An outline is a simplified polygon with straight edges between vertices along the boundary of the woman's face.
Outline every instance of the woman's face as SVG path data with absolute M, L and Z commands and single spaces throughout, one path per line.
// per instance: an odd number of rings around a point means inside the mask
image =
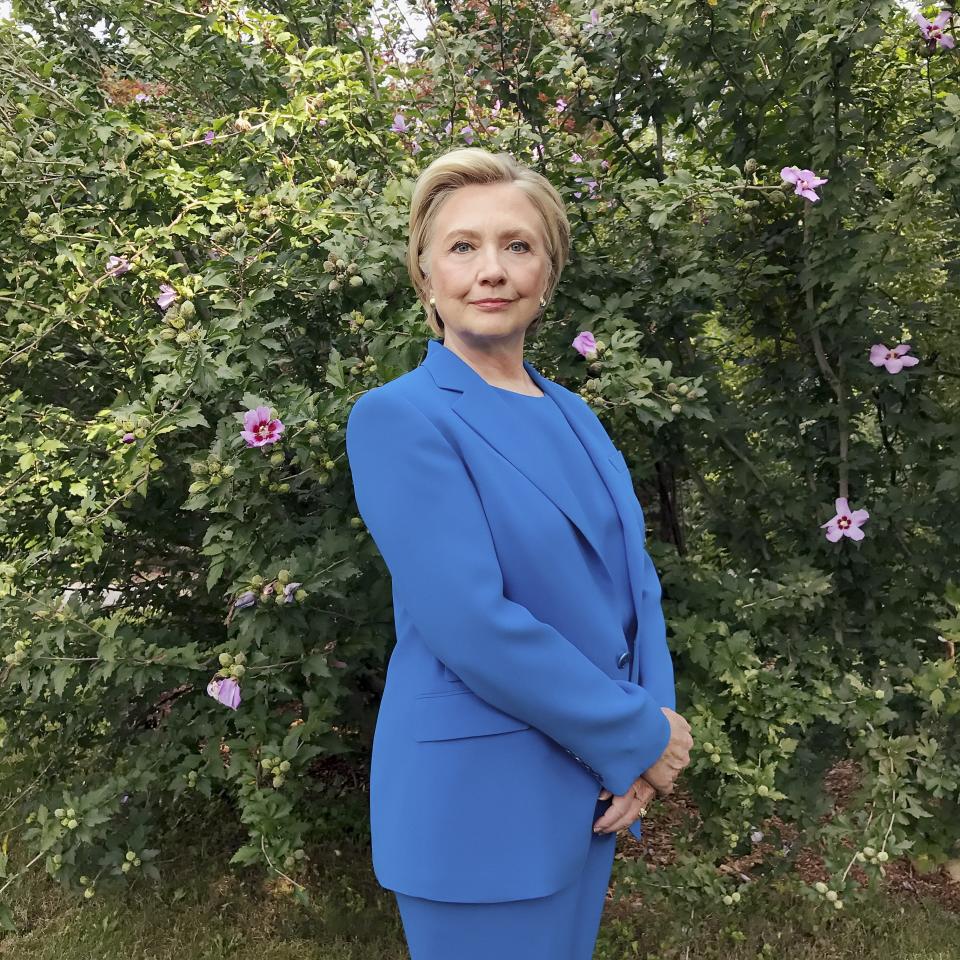
M 550 265 L 540 218 L 534 206 L 522 191 L 512 184 L 465 185 L 451 193 L 441 206 L 424 260 L 430 292 L 436 301 L 436 310 L 443 322 L 443 332 L 461 339 L 522 336 L 541 308 L 539 301 L 547 292 Z M 508 301 L 498 307 L 484 307 L 478 301 L 497 299 Z

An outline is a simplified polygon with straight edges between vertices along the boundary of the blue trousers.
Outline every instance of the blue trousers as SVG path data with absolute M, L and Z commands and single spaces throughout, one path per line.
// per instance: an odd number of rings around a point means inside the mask
M 616 833 L 592 834 L 592 824 L 609 808 L 611 800 L 598 801 L 591 826 L 591 847 L 582 873 L 575 882 L 550 896 L 490 903 L 443 902 L 410 896 L 394 891 L 403 925 L 411 960 L 528 960 L 591 960 L 599 928 L 615 852 Z

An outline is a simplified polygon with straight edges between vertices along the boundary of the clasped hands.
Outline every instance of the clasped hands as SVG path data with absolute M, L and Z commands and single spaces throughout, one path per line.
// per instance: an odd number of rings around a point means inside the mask
M 624 795 L 614 795 L 607 789 L 602 790 L 598 799 L 613 797 L 612 805 L 594 824 L 594 833 L 610 833 L 629 827 L 641 814 L 655 797 L 668 795 L 673 792 L 676 779 L 690 761 L 689 751 L 693 743 L 689 723 L 678 713 L 667 707 L 660 707 L 670 723 L 670 739 L 664 751 L 655 763 L 644 771 Z

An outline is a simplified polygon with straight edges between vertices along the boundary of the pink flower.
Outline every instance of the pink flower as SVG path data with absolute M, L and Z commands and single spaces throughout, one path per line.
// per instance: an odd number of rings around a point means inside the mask
M 392 132 L 403 133 L 407 133 L 409 130 L 409 126 L 407 123 L 403 114 L 399 112 L 395 114 L 393 124 L 390 128 Z
M 211 145 L 216 137 L 215 131 L 211 129 L 206 132 L 203 138 L 205 145 Z
M 135 95 L 134 99 L 138 102 L 144 102 L 149 101 L 150 97 L 147 93 L 140 92 Z
M 573 163 L 579 163 L 583 162 L 581 156 L 577 152 L 572 153 L 570 158 Z
M 835 502 L 836 515 L 825 523 L 820 528 L 827 527 L 826 538 L 832 542 L 836 542 L 845 536 L 857 541 L 864 539 L 864 532 L 860 529 L 862 525 L 869 517 L 868 511 L 864 510 L 850 511 L 847 498 L 837 498 Z
M 499 98 L 498 98 L 495 103 L 491 111 L 493 115 L 497 115 L 501 108 L 501 102 Z
M 556 112 L 561 113 L 565 110 L 567 106 L 567 101 L 561 97 L 556 100 Z
M 820 200 L 813 188 L 829 181 L 817 176 L 810 169 L 801 169 L 795 166 L 781 168 L 781 176 L 784 181 L 796 184 L 795 193 L 812 201 Z
M 592 178 L 586 179 L 582 177 L 576 177 L 574 181 L 582 182 L 588 184 L 590 187 L 589 197 L 595 196 L 597 184 L 596 180 Z M 575 191 L 573 195 L 579 199 L 581 196 L 581 191 Z
M 932 22 L 925 19 L 922 14 L 918 12 L 914 14 L 914 20 L 919 25 L 922 36 L 927 40 L 930 47 L 934 48 L 939 45 L 945 48 L 953 48 L 955 44 L 954 38 L 948 34 L 944 33 L 944 29 L 950 21 L 951 15 L 949 10 L 942 10 Z
M 900 344 L 891 350 L 883 344 L 876 344 L 871 347 L 869 360 L 876 367 L 885 366 L 888 372 L 892 374 L 900 372 L 903 367 L 910 367 L 919 363 L 919 358 L 905 355 L 911 348 L 910 344 Z
M 172 286 L 164 283 L 160 285 L 161 294 L 156 300 L 157 305 L 163 310 L 168 309 L 173 302 L 177 299 L 177 294 Z
M 585 356 L 596 351 L 596 342 L 593 334 L 588 331 L 583 331 L 573 340 L 572 345 L 581 355 Z
M 248 447 L 257 447 L 277 442 L 284 429 L 283 423 L 278 419 L 271 419 L 269 407 L 259 406 L 253 410 L 248 410 L 244 415 L 244 429 L 241 434 Z
M 236 598 L 233 604 L 234 609 L 243 609 L 255 605 L 257 601 L 257 594 L 253 591 L 247 590 Z
M 106 266 L 108 274 L 112 276 L 118 276 L 130 270 L 130 265 L 125 256 L 112 256 L 108 258 Z
M 230 708 L 236 710 L 241 700 L 239 685 L 234 678 L 222 678 L 215 676 L 207 685 L 207 693 L 221 703 Z

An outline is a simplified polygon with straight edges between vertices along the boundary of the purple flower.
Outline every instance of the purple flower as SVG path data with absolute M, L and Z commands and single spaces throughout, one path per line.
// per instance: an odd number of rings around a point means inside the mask
M 556 102 L 556 112 L 561 113 L 565 110 L 568 104 L 565 98 L 559 97 Z
M 860 529 L 869 517 L 868 511 L 864 510 L 850 511 L 847 498 L 837 498 L 835 502 L 836 515 L 825 523 L 819 526 L 827 528 L 826 538 L 832 542 L 837 542 L 844 536 L 860 542 L 864 537 L 864 532 Z
M 474 137 L 474 133 L 472 128 L 469 124 L 463 128 L 461 132 L 468 145 L 472 144 Z
M 244 429 L 241 434 L 248 447 L 257 447 L 277 442 L 284 429 L 283 423 L 278 419 L 271 419 L 269 407 L 260 406 L 252 410 L 248 410 L 244 415 Z
M 597 181 L 592 178 L 586 179 L 582 177 L 576 177 L 575 181 L 588 184 L 590 187 L 589 197 L 593 197 L 595 194 L 597 185 Z M 581 195 L 581 191 L 575 191 L 574 196 L 580 199 Z
M 130 265 L 125 256 L 117 256 L 115 255 L 108 258 L 106 266 L 108 274 L 112 276 L 118 276 L 130 270 Z
M 293 602 L 294 598 L 293 594 L 298 588 L 302 586 L 302 583 L 298 582 L 292 582 L 285 585 L 283 590 L 284 596 L 284 602 L 287 603 Z
M 216 137 L 215 131 L 211 129 L 206 132 L 203 138 L 205 145 L 211 145 Z
M 492 114 L 497 115 L 501 108 L 501 102 L 499 98 L 498 98 L 495 103 L 492 109 Z
M 134 99 L 138 102 L 144 102 L 148 101 L 151 97 L 147 94 L 142 92 L 135 95 Z
M 955 44 L 954 38 L 948 34 L 944 33 L 944 29 L 950 21 L 951 15 L 949 10 L 942 10 L 932 22 L 925 19 L 922 14 L 918 12 L 914 14 L 914 20 L 919 25 L 922 36 L 927 40 L 930 47 L 934 48 L 939 45 L 945 48 L 953 48 Z
M 919 358 L 905 355 L 911 348 L 910 344 L 900 344 L 890 350 L 883 344 L 876 344 L 871 347 L 869 360 L 876 367 L 885 366 L 888 372 L 892 374 L 900 372 L 903 367 L 910 367 L 919 363 Z
M 575 152 L 572 153 L 570 158 L 573 163 L 579 163 L 583 162 L 580 154 Z
M 585 356 L 596 351 L 596 342 L 593 334 L 588 331 L 583 331 L 573 340 L 572 345 L 581 355 Z
M 541 143 L 536 145 L 533 149 L 534 152 L 538 157 L 541 161 L 544 157 L 545 149 L 543 144 Z
M 599 13 L 597 8 L 593 8 L 590 15 L 592 24 L 595 26 L 599 23 Z
M 238 596 L 234 602 L 233 607 L 235 609 L 243 609 L 255 605 L 257 601 L 257 594 L 253 591 L 248 590 Z
M 221 703 L 230 708 L 236 710 L 241 700 L 239 685 L 234 678 L 221 678 L 216 676 L 207 684 L 207 693 Z
M 157 305 L 163 310 L 167 310 L 177 298 L 177 294 L 171 285 L 165 283 L 160 285 L 161 294 L 156 300 Z
M 452 122 L 448 121 L 444 127 L 444 131 L 447 136 L 449 136 L 451 132 L 452 126 Z
M 126 444 L 133 443 L 135 442 L 136 438 L 134 434 L 130 432 L 126 432 L 122 438 L 122 442 Z
M 401 133 L 407 133 L 409 130 L 409 126 L 407 123 L 403 114 L 399 112 L 395 114 L 393 124 L 390 128 L 392 132 Z
M 795 193 L 812 201 L 816 201 L 820 199 L 813 188 L 829 181 L 817 176 L 810 169 L 801 169 L 795 166 L 781 168 L 781 176 L 784 181 L 796 184 Z

